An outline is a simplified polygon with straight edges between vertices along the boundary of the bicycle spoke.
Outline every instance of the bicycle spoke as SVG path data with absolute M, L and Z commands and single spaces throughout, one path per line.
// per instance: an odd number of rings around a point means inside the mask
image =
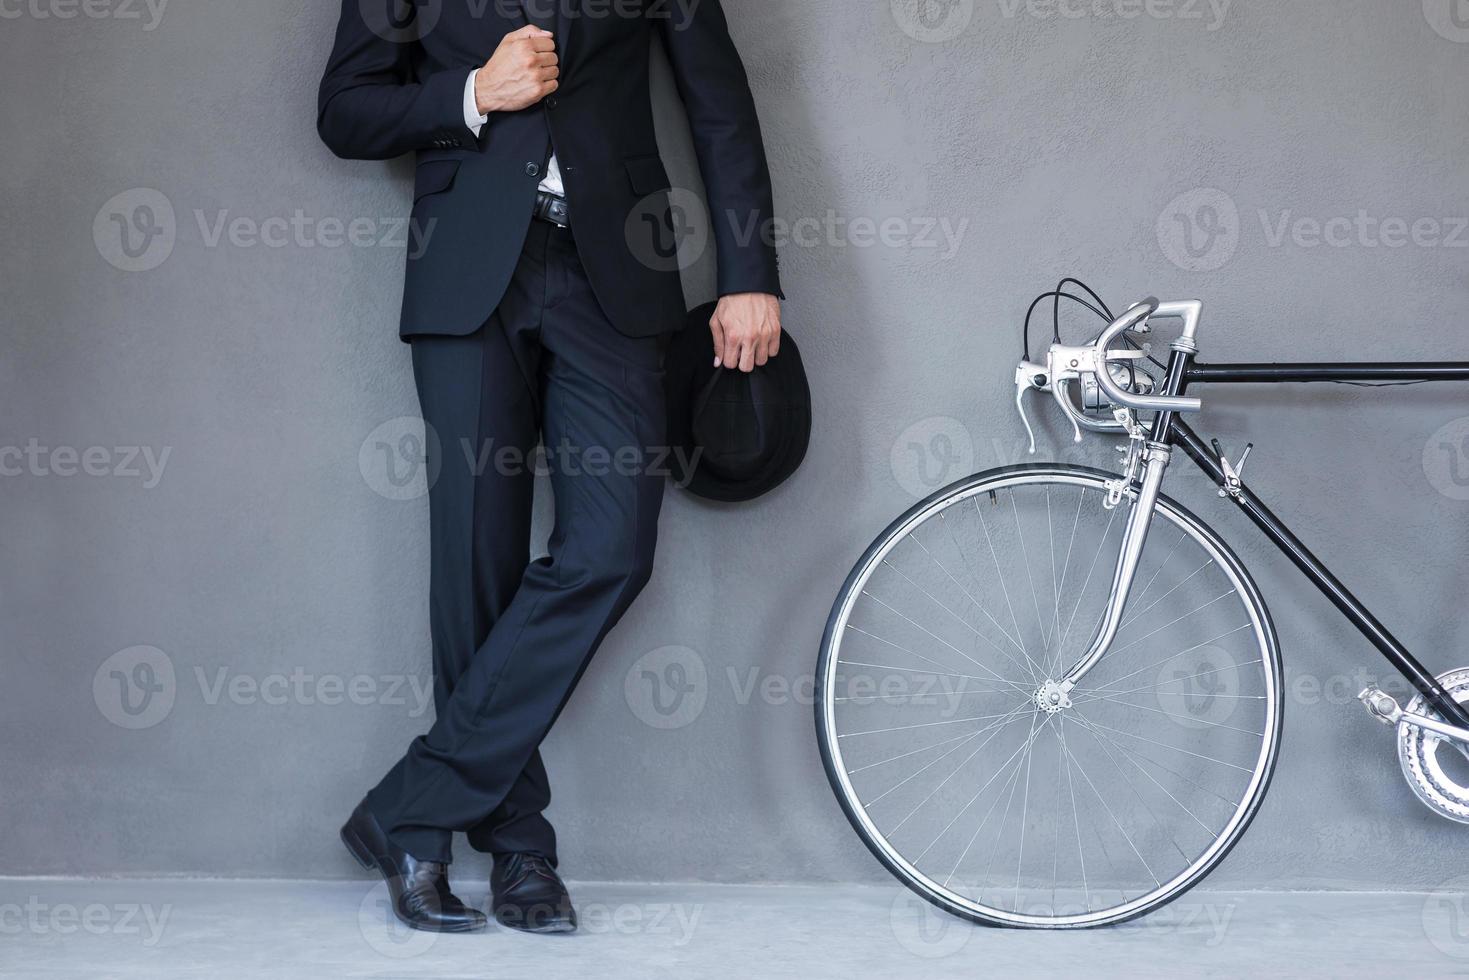
M 1068 638 L 1077 613 L 1085 596 L 1086 590 L 1094 573 L 1097 562 L 1101 555 L 1117 513 L 1114 508 L 1099 541 L 1097 551 L 1089 565 L 1086 578 L 1078 595 L 1076 605 L 1073 609 L 1065 630 L 1056 648 L 1058 652 L 1063 648 Z
M 1155 744 L 1167 748 L 1171 748 L 1184 754 L 1248 773 L 1250 769 L 1206 755 L 1192 752 L 1177 746 L 1173 746 L 1169 744 L 1103 725 L 1093 720 L 1092 724 L 1111 732 Z
M 919 723 L 875 730 L 847 733 L 838 737 L 844 738 L 887 733 L 979 721 L 1005 717 L 1004 713 L 991 715 L 955 719 L 937 722 Z
M 1019 545 L 1019 553 L 1026 572 L 1026 576 L 1030 587 L 1040 636 L 1044 639 L 1045 631 L 1044 619 L 1040 609 L 1038 594 L 1033 578 L 1027 549 L 1021 525 L 1018 507 L 1013 490 L 1010 497 Z
M 984 511 L 980 511 L 980 501 L 974 500 L 974 513 L 980 520 L 980 525 L 984 530 L 984 539 L 990 548 L 990 556 L 995 562 L 995 572 L 1000 584 L 1000 593 L 1005 599 L 1005 604 L 1011 614 L 1011 623 L 1015 623 L 1015 635 L 1020 636 L 1019 621 L 1015 615 L 1015 606 L 1009 598 L 1009 587 L 1005 582 L 1005 572 L 1000 565 L 1000 558 L 995 549 L 995 539 L 990 538 L 990 526 L 984 523 Z M 1030 679 L 1040 684 L 1040 670 L 1028 651 L 1025 654 L 1025 660 L 1035 672 Z M 1024 643 L 1020 646 L 1024 650 Z
M 864 766 L 846 770 L 848 776 L 853 775 L 919 754 L 949 743 L 974 737 L 979 732 L 974 732 L 952 736 L 936 743 L 886 758 Z
M 957 647 L 925 628 L 884 601 L 868 593 L 864 593 L 880 605 L 891 611 L 928 636 L 957 653 L 962 657 L 981 669 L 990 672 L 993 679 L 1015 686 L 1019 690 L 1026 690 L 1025 686 L 1016 682 L 1003 677 L 973 658 L 969 656 Z
M 1122 768 L 1101 735 L 1087 727 L 1084 716 L 1077 712 L 1076 717 L 1097 742 L 1135 797 L 1147 812 L 1153 821 L 1167 836 L 1186 866 L 1191 860 L 1170 830 L 1158 817 L 1156 813 L 1143 797 L 1132 780 Z
M 1084 768 L 1078 764 L 1078 769 L 1092 790 L 1112 821 L 1155 884 L 1161 885 L 1161 882 L 1143 857 L 1130 836 L 1117 818 Z
M 939 569 L 964 592 L 966 597 L 1001 633 L 1008 640 L 1024 653 L 1024 648 L 1016 637 L 1012 636 L 948 569 L 915 534 L 910 540 L 925 552 Z M 968 568 L 968 562 L 951 533 L 950 538 L 954 541 L 956 549 L 960 551 L 960 557 Z
M 924 655 L 857 627 L 850 624 L 845 628 L 869 637 L 897 650 L 939 667 L 947 666 Z M 999 681 L 1011 686 L 1017 693 L 1027 691 L 1027 687 L 1021 684 L 999 676 L 991 672 L 991 676 L 985 677 L 974 676 L 976 680 Z M 990 669 L 980 664 L 975 664 L 986 670 Z M 956 674 L 952 676 L 967 676 Z
M 935 671 L 884 664 L 878 664 L 844 659 L 840 662 L 851 666 L 864 667 L 931 676 L 978 680 L 987 682 L 994 679 L 977 675 L 963 674 L 946 671 Z M 850 626 L 846 628 L 872 636 L 855 627 Z
M 866 801 L 867 806 L 872 806 L 883 798 L 922 773 L 963 746 L 961 743 L 921 769 L 911 774 L 903 780 L 878 796 Z M 1020 709 L 1014 709 L 989 725 L 963 737 L 967 739 L 971 739 L 990 732 L 998 732 Z
M 1148 605 L 1123 621 L 1119 627 L 1119 631 L 1137 620 L 1148 611 L 1167 598 L 1194 577 L 1212 564 L 1212 560 L 1206 562 L 1176 584 L 1168 591 Z M 1137 601 L 1141 602 L 1141 596 Z
M 954 778 L 967 762 L 980 752 L 983 748 L 999 734 L 1000 729 L 996 729 L 985 742 L 979 746 L 957 766 L 953 772 L 942 782 L 937 786 L 912 810 L 896 825 L 893 828 L 894 832 L 898 829 L 920 809 L 930 801 L 944 785 Z M 1009 760 L 1007 759 L 996 772 L 994 776 L 982 786 L 980 792 L 992 782 L 994 778 L 998 777 L 1000 771 L 1008 765 Z M 915 860 L 915 863 L 924 856 L 929 848 L 925 848 L 918 856 Z M 1020 749 L 1016 749 L 1017 755 Z M 932 847 L 932 841 L 928 847 Z M 940 831 L 941 836 L 944 831 Z M 1014 713 L 1018 714 L 1018 710 Z M 957 814 L 955 819 L 958 819 Z
M 1090 688 L 1086 690 L 1101 691 L 1106 690 L 1112 685 L 1126 680 L 1131 677 L 1150 669 L 1156 668 L 1182 655 L 1215 643 L 1241 630 L 1250 629 L 1253 624 L 1247 623 L 1212 638 L 1193 645 L 1156 662 L 1137 669 L 1097 688 Z M 1102 663 L 1107 663 L 1109 658 L 1104 658 Z M 1258 663 L 1262 662 L 1257 660 L 1251 662 Z
M 1168 789 L 1137 762 L 1133 752 L 1126 749 L 1105 733 L 1098 733 L 1099 737 L 1123 753 L 1125 758 L 1136 768 L 1197 824 L 1214 840 L 1219 836 L 1190 809 L 1173 795 Z M 1078 710 L 1075 717 L 1085 727 L 1089 726 L 1089 720 Z M 1187 863 L 1188 859 L 1187 855 L 1183 855 Z
M 1185 721 L 1191 724 L 1218 728 L 1263 738 L 1263 733 L 1256 732 L 1246 729 L 1197 718 L 1190 718 L 1170 712 L 1156 707 L 1119 700 L 1116 703 L 1162 714 L 1172 719 Z
M 1018 666 L 1021 666 L 982 633 L 973 627 L 962 617 L 901 571 L 884 560 L 883 564 L 893 569 L 896 573 L 907 581 L 968 630 L 975 635 L 989 643 L 996 651 L 1001 653 Z

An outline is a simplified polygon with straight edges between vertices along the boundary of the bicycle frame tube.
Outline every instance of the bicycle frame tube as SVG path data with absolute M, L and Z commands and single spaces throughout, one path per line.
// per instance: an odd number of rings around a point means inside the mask
M 1232 495 L 1250 519 L 1275 543 L 1382 654 L 1425 698 L 1429 705 L 1449 723 L 1461 727 L 1469 727 L 1469 712 L 1451 698 L 1434 677 L 1260 499 L 1242 481 Z M 1212 479 L 1222 487 L 1226 485 L 1225 473 L 1212 452 L 1186 423 L 1175 419 L 1170 426 L 1174 442 Z
M 1154 439 L 1180 448 L 1239 505 L 1248 517 L 1323 593 L 1364 636 L 1423 696 L 1429 706 L 1451 725 L 1469 728 L 1469 712 L 1449 695 L 1437 680 L 1332 572 L 1241 480 L 1230 481 L 1221 461 L 1190 426 L 1170 413 L 1161 413 L 1154 422 Z M 1469 381 L 1469 362 L 1422 362 L 1339 364 L 1189 364 L 1187 355 L 1175 353 L 1169 369 L 1166 387 L 1170 393 L 1181 393 L 1190 383 L 1379 382 Z
M 1364 362 L 1360 363 L 1279 363 L 1211 364 L 1191 363 L 1185 367 L 1184 385 L 1195 383 L 1273 383 L 1298 382 L 1405 383 L 1440 381 L 1469 381 L 1469 362 Z

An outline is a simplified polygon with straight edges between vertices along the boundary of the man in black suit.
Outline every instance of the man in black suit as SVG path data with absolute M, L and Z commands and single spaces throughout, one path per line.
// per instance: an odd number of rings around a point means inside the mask
M 657 151 L 649 93 L 650 41 L 660 37 L 684 101 L 709 199 L 721 299 L 710 325 L 721 364 L 748 372 L 777 353 L 780 325 L 778 261 L 768 235 L 773 209 L 769 174 L 753 99 L 718 0 L 346 0 L 320 91 L 318 128 L 326 146 L 345 159 L 382 159 L 417 153 L 413 222 L 429 233 L 427 247 L 409 258 L 400 329 L 409 342 L 431 453 L 431 610 L 437 718 L 368 794 L 341 831 L 355 857 L 387 878 L 397 916 L 415 928 L 462 932 L 482 927 L 486 918 L 454 897 L 445 878 L 453 831 L 467 832 L 472 847 L 495 856 L 491 899 L 497 921 L 532 932 L 574 930 L 575 912 L 556 870 L 556 835 L 543 814 L 551 794 L 538 748 L 599 644 L 650 578 L 664 480 L 652 467 L 666 436 L 661 355 L 686 310 L 676 262 L 670 263 L 669 179 Z M 557 502 L 549 559 L 528 562 L 535 449 L 542 438 Z

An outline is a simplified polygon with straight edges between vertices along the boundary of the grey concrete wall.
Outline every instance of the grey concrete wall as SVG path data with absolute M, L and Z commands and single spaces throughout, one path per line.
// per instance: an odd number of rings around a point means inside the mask
M 1457 0 L 1200 1 L 954 0 L 916 20 L 914 0 L 724 0 L 763 114 L 782 216 L 811 221 L 784 250 L 790 326 L 806 352 L 818 408 L 806 467 L 777 493 L 747 507 L 719 508 L 671 495 L 656 579 L 594 664 L 547 749 L 567 869 L 578 878 L 808 880 L 881 878 L 829 797 L 814 745 L 808 683 L 828 608 L 850 564 L 890 517 L 942 481 L 1021 456 L 1009 385 L 1024 305 L 1063 273 L 1081 273 L 1117 303 L 1148 293 L 1207 300 L 1206 354 L 1219 358 L 1469 357 L 1469 115 L 1469 5 Z M 334 839 L 336 824 L 427 718 L 426 503 L 401 476 L 414 403 L 407 352 L 394 335 L 403 247 L 390 222 L 407 213 L 410 165 L 337 162 L 314 137 L 314 92 L 336 14 L 334 0 L 158 0 L 154 2 L 0 4 L 0 251 L 0 644 L 0 873 L 356 874 Z M 1462 666 L 1469 494 L 1444 444 L 1469 436 L 1469 397 L 1457 389 L 1337 389 L 1213 394 L 1205 422 L 1233 444 L 1258 439 L 1252 478 L 1435 669 Z M 1228 530 L 1270 595 L 1290 667 L 1286 742 L 1274 789 L 1252 831 L 1214 880 L 1242 886 L 1426 886 L 1457 873 L 1469 831 L 1428 816 L 1400 784 L 1390 738 L 1349 701 L 1376 656 L 1192 474 L 1172 488 Z M 652 710 L 642 671 L 679 662 L 693 686 L 672 717 Z M 697 186 L 678 109 L 659 73 L 666 149 L 678 182 Z M 693 298 L 710 290 L 708 256 L 687 277 Z M 135 219 L 130 257 L 111 215 Z M 356 219 L 359 244 L 330 245 Z M 893 219 L 884 242 L 861 224 Z

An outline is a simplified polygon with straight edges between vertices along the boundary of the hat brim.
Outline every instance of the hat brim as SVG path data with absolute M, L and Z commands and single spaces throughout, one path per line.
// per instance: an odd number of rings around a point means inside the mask
M 810 390 L 799 348 L 787 332 L 782 334 L 780 354 L 758 370 L 768 372 L 783 394 L 784 411 L 776 430 L 776 444 L 753 472 L 736 476 L 720 473 L 706 465 L 700 465 L 701 453 L 693 432 L 693 405 L 698 394 L 721 367 L 715 369 L 713 339 L 708 325 L 717 305 L 711 302 L 689 312 L 683 330 L 672 339 L 665 362 L 670 458 L 675 484 L 695 495 L 720 502 L 744 502 L 758 498 L 784 483 L 799 468 L 809 448 L 812 421 Z

